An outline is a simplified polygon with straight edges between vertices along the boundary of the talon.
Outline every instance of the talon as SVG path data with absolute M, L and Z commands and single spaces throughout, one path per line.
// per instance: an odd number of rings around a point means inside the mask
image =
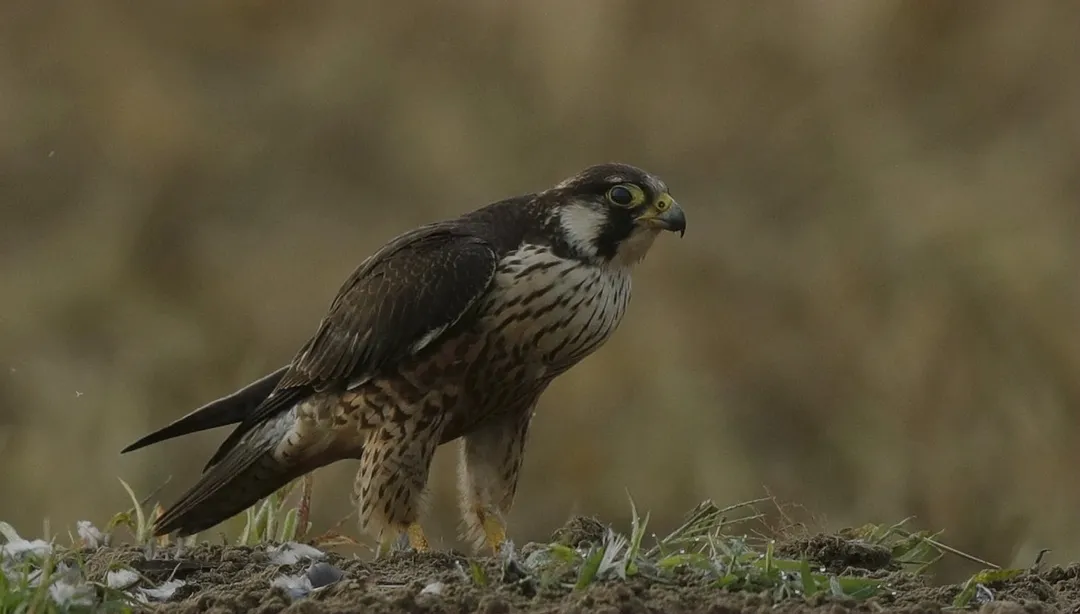
M 426 552 L 430 551 L 429 543 L 420 524 L 412 523 L 403 531 L 395 531 L 389 536 L 385 534 L 381 535 L 375 554 L 376 559 L 394 552 L 406 551 L 410 548 L 418 552 Z
M 494 514 L 489 514 L 482 508 L 475 509 L 475 511 L 481 523 L 485 536 L 488 545 L 491 549 L 494 556 L 498 556 L 500 552 L 501 547 L 506 540 L 506 533 L 504 525 L 498 516 Z
M 378 560 L 388 555 L 396 549 L 395 544 L 399 541 L 398 536 L 388 536 L 384 535 L 380 535 L 375 553 L 375 559 Z
M 428 552 L 430 549 L 429 543 L 420 524 L 418 523 L 411 523 L 407 529 L 408 540 L 411 547 L 418 552 Z

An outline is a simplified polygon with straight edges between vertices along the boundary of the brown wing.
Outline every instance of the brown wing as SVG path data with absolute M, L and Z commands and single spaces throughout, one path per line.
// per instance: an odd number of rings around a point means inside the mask
M 341 288 L 315 334 L 298 353 L 274 390 L 228 437 L 210 460 L 208 466 L 217 462 L 250 430 L 314 392 L 330 388 L 343 389 L 352 383 L 372 376 L 433 343 L 449 328 L 459 322 L 489 287 L 495 273 L 497 258 L 494 248 L 485 240 L 449 225 L 436 224 L 419 228 L 393 240 L 359 266 Z

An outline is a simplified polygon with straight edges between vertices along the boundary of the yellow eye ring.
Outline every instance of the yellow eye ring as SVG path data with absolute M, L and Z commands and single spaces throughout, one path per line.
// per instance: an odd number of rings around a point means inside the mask
M 624 183 L 613 186 L 609 189 L 606 195 L 608 201 L 613 204 L 620 207 L 631 207 L 639 205 L 645 200 L 645 196 L 641 188 L 633 184 L 628 183 Z

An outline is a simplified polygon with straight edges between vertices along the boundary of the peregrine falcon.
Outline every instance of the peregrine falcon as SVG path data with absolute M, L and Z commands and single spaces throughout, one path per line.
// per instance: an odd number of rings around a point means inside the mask
M 497 552 L 505 539 L 505 519 L 515 495 L 528 429 L 537 401 L 549 384 L 608 340 L 624 316 L 631 292 L 631 267 L 643 259 L 661 231 L 685 232 L 684 213 L 660 178 L 632 165 L 609 163 L 592 166 L 546 190 L 498 201 L 453 219 L 427 224 L 396 237 L 362 262 L 341 287 L 313 336 L 301 347 L 289 364 L 231 394 L 212 402 L 126 447 L 126 452 L 181 435 L 230 424 L 237 425 L 212 456 L 197 483 L 155 521 L 154 534 L 192 535 L 226 520 L 304 474 L 344 458 L 360 460 L 353 491 L 361 530 L 378 539 L 381 550 L 400 537 L 420 552 L 430 549 L 421 524 L 421 505 L 434 452 L 440 444 L 459 439 L 459 487 L 466 537 L 478 548 L 486 545 Z

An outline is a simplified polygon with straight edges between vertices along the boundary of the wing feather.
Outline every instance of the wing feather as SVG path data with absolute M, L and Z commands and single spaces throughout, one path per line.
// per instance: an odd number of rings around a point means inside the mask
M 244 434 L 316 391 L 335 388 L 345 390 L 351 383 L 368 378 L 433 344 L 464 317 L 490 286 L 495 274 L 498 254 L 490 243 L 454 225 L 434 224 L 416 229 L 395 239 L 362 263 L 341 287 L 316 332 L 297 354 L 271 395 L 244 419 L 221 445 L 207 465 L 212 466 L 240 441 Z

